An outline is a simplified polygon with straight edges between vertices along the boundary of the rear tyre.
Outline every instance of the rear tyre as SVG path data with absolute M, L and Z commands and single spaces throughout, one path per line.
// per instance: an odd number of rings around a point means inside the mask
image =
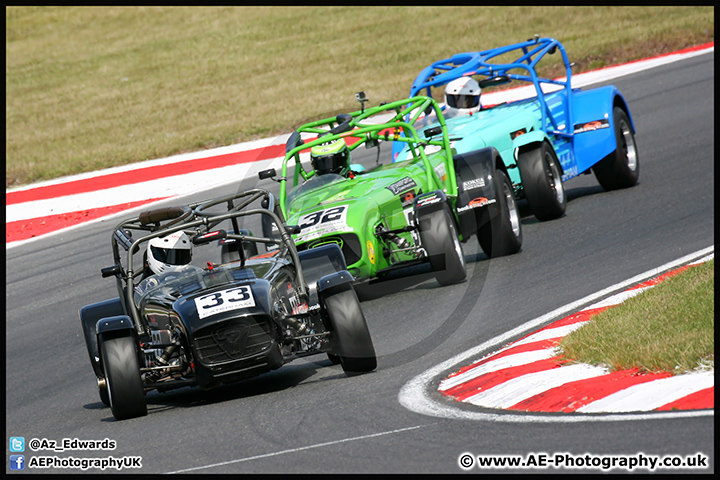
M 506 174 L 500 170 L 496 170 L 493 180 L 497 202 L 498 213 L 491 220 L 480 227 L 477 234 L 478 240 L 483 251 L 488 257 L 493 258 L 513 254 L 520 250 L 522 243 L 522 228 L 518 209 L 512 186 Z
M 444 208 L 427 213 L 419 212 L 418 219 L 419 233 L 422 245 L 428 255 L 432 269 L 439 284 L 443 286 L 455 284 L 464 281 L 467 275 L 465 259 L 453 218 L 447 206 L 442 206 Z
M 345 373 L 350 375 L 372 371 L 377 367 L 376 355 L 371 337 L 359 302 L 353 288 L 349 288 L 333 294 L 324 300 L 333 332 L 334 353 L 327 354 L 332 362 L 334 356 L 338 357 Z
M 531 210 L 536 218 L 541 221 L 551 220 L 562 216 L 566 210 L 567 202 L 561 172 L 557 158 L 552 147 L 543 141 L 539 147 L 519 154 L 517 163 L 519 168 L 524 192 Z
M 114 417 L 119 420 L 147 415 L 146 399 L 142 385 L 139 370 L 139 363 L 133 338 L 129 336 L 124 336 L 101 341 L 100 345 L 110 406 Z
M 639 159 L 638 152 L 630 122 L 626 113 L 619 106 L 613 109 L 614 130 L 616 141 L 616 150 L 596 164 L 592 169 L 600 185 L 607 191 L 631 187 L 637 184 L 639 173 Z

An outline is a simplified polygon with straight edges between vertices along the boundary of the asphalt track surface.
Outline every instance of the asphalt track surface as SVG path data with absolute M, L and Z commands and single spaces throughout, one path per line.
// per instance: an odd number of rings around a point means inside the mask
M 611 81 L 625 94 L 638 130 L 636 138 L 640 154 L 640 183 L 632 189 L 605 193 L 592 175 L 577 177 L 566 184 L 569 201 L 565 217 L 541 224 L 526 213 L 523 217 L 524 243 L 520 254 L 489 261 L 472 238 L 464 247 L 469 270 L 466 283 L 442 288 L 425 273 L 383 284 L 369 293 L 363 307 L 378 355 L 378 370 L 359 377 L 346 377 L 340 368 L 319 356 L 293 362 L 276 371 L 238 384 L 209 391 L 186 389 L 148 396 L 149 416 L 118 422 L 100 402 L 76 313 L 81 306 L 115 296 L 114 281 L 99 276 L 99 268 L 110 262 L 109 233 L 116 221 L 96 223 L 6 250 L 6 437 L 22 436 L 28 439 L 112 439 L 118 444 L 113 451 L 25 452 L 27 458 L 41 454 L 63 458 L 142 456 L 142 468 L 131 473 L 465 473 L 459 462 L 462 455 L 545 455 L 661 457 L 705 455 L 707 468 L 657 468 L 653 472 L 714 472 L 714 416 L 638 419 L 630 415 L 610 421 L 551 422 L 453 419 L 429 416 L 406 409 L 397 397 L 408 380 L 458 354 L 555 309 L 637 275 L 714 244 L 714 53 L 710 53 Z M 565 468 L 496 468 L 503 473 L 603 472 L 601 466 L 569 470 Z M 459 404 L 436 393 L 436 401 L 469 411 L 479 411 L 476 406 Z M 236 185 L 207 194 L 187 197 L 187 202 L 234 192 Z M 52 468 L 35 473 L 82 473 L 79 469 Z M 365 157 L 354 159 L 371 166 L 375 153 L 367 151 Z M 239 189 L 257 183 L 249 179 Z

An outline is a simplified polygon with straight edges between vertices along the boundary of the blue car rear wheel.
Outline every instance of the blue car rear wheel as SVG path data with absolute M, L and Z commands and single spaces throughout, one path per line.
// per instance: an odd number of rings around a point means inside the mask
M 596 164 L 592 169 L 600 185 L 607 191 L 631 187 L 637 184 L 639 173 L 639 161 L 638 152 L 630 122 L 626 113 L 620 107 L 615 107 L 613 111 L 614 129 L 616 141 L 616 150 Z

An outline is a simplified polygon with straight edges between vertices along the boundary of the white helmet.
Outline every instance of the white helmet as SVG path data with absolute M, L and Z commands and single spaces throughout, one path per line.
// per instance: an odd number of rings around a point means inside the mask
M 148 265 L 154 274 L 158 274 L 162 272 L 169 272 L 178 271 L 181 267 L 190 263 L 192 256 L 191 243 L 187 235 L 183 232 L 179 231 L 166 236 L 151 239 L 148 243 L 147 252 L 147 257 Z
M 481 89 L 478 83 L 470 76 L 456 79 L 447 84 L 445 92 L 445 102 L 446 106 L 445 111 L 447 117 L 477 113 L 480 109 L 480 97 Z

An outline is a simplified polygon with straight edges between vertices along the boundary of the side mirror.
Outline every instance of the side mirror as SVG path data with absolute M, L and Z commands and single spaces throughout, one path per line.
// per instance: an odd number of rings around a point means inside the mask
M 352 115 L 346 114 L 338 114 L 336 118 L 337 122 L 340 124 L 330 130 L 330 134 L 337 134 L 349 131 L 353 128 L 349 125 L 353 118 Z
M 430 138 L 431 137 L 439 134 L 442 133 L 442 128 L 441 126 L 437 126 L 432 128 L 431 128 L 424 131 L 424 134 L 426 138 Z
M 273 168 L 265 170 L 259 172 L 258 175 L 260 179 L 264 179 L 271 178 L 271 179 L 277 175 L 276 170 Z
M 285 228 L 286 232 L 290 234 L 296 234 L 300 233 L 301 229 L 302 228 L 298 225 L 286 225 Z
M 481 88 L 485 88 L 504 84 L 509 82 L 512 80 L 506 75 L 500 75 L 498 76 L 490 77 L 479 81 L 478 84 Z
M 104 278 L 121 274 L 122 272 L 120 265 L 114 265 L 110 267 L 101 268 L 101 274 L 103 278 Z

